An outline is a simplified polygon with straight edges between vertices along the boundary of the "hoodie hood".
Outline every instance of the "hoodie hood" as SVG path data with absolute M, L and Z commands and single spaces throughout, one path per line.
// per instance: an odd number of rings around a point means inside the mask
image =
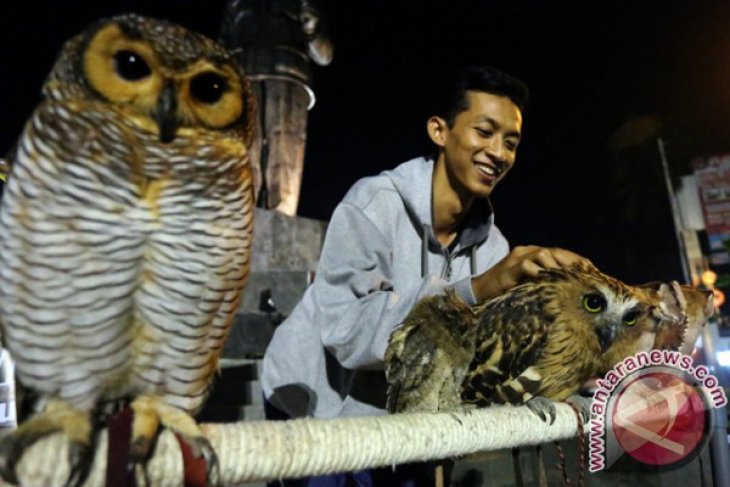
M 432 196 L 434 159 L 419 157 L 400 165 L 394 169 L 382 173 L 391 179 L 393 185 L 403 201 L 409 216 L 417 228 L 424 228 L 424 236 L 429 245 L 441 246 L 432 230 L 433 216 Z M 463 248 L 470 247 L 485 241 L 494 222 L 494 216 L 491 204 L 488 198 L 478 198 L 474 203 L 465 222 L 464 227 L 459 235 L 458 247 Z

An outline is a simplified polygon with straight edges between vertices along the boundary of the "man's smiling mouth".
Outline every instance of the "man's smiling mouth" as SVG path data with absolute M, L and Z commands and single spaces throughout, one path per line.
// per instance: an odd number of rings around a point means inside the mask
M 482 174 L 492 177 L 497 177 L 501 174 L 502 170 L 501 165 L 495 165 L 479 162 L 475 162 L 475 166 L 478 171 Z

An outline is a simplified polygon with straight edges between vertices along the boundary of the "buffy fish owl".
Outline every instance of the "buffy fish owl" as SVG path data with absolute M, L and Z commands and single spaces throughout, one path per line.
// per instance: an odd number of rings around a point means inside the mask
M 552 402 L 565 400 L 577 393 L 584 381 L 624 358 L 620 352 L 652 347 L 656 327 L 662 322 L 681 320 L 681 313 L 663 302 L 666 293 L 641 291 L 595 270 L 576 268 L 544 271 L 538 276 L 477 307 L 469 307 L 453 293 L 426 298 L 417 305 L 402 325 L 392 333 L 385 358 L 388 383 L 388 407 L 391 412 L 448 410 L 471 405 L 483 407 L 496 403 L 525 404 L 542 417 L 553 420 L 555 412 Z

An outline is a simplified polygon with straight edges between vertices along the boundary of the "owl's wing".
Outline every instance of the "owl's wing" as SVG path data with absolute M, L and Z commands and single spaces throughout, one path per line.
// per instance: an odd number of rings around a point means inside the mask
M 387 410 L 392 413 L 408 411 L 418 407 L 420 396 L 420 392 L 435 368 L 433 357 L 435 350 L 435 344 L 430 342 L 423 329 L 428 326 L 428 321 L 419 321 L 407 320 L 402 326 L 394 331 L 391 337 L 385 359 L 386 365 L 386 377 L 388 382 L 387 399 Z
M 421 411 L 435 411 L 454 408 L 460 404 L 459 387 L 467 366 L 473 355 L 474 339 L 476 330 L 474 313 L 470 307 L 452 293 L 426 298 L 418 303 L 401 326 L 392 333 L 385 358 L 388 395 L 387 407 L 390 412 Z
M 540 388 L 542 378 L 534 366 L 541 357 L 546 345 L 550 318 L 538 312 L 530 313 L 530 307 L 514 301 L 514 295 L 507 298 L 499 299 L 489 303 L 481 310 L 479 326 L 480 331 L 473 360 L 470 364 L 462 385 L 462 398 L 464 402 L 484 406 L 496 403 L 522 404 L 535 395 Z

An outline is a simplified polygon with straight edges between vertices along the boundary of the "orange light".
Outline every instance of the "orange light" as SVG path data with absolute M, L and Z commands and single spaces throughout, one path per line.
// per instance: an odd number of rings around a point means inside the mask
M 701 281 L 705 286 L 710 287 L 714 286 L 714 285 L 717 280 L 717 275 L 714 271 L 710 270 L 705 270 L 701 275 Z
M 715 288 L 712 290 L 714 294 L 714 305 L 717 309 L 718 308 L 725 302 L 725 293 L 719 289 Z

